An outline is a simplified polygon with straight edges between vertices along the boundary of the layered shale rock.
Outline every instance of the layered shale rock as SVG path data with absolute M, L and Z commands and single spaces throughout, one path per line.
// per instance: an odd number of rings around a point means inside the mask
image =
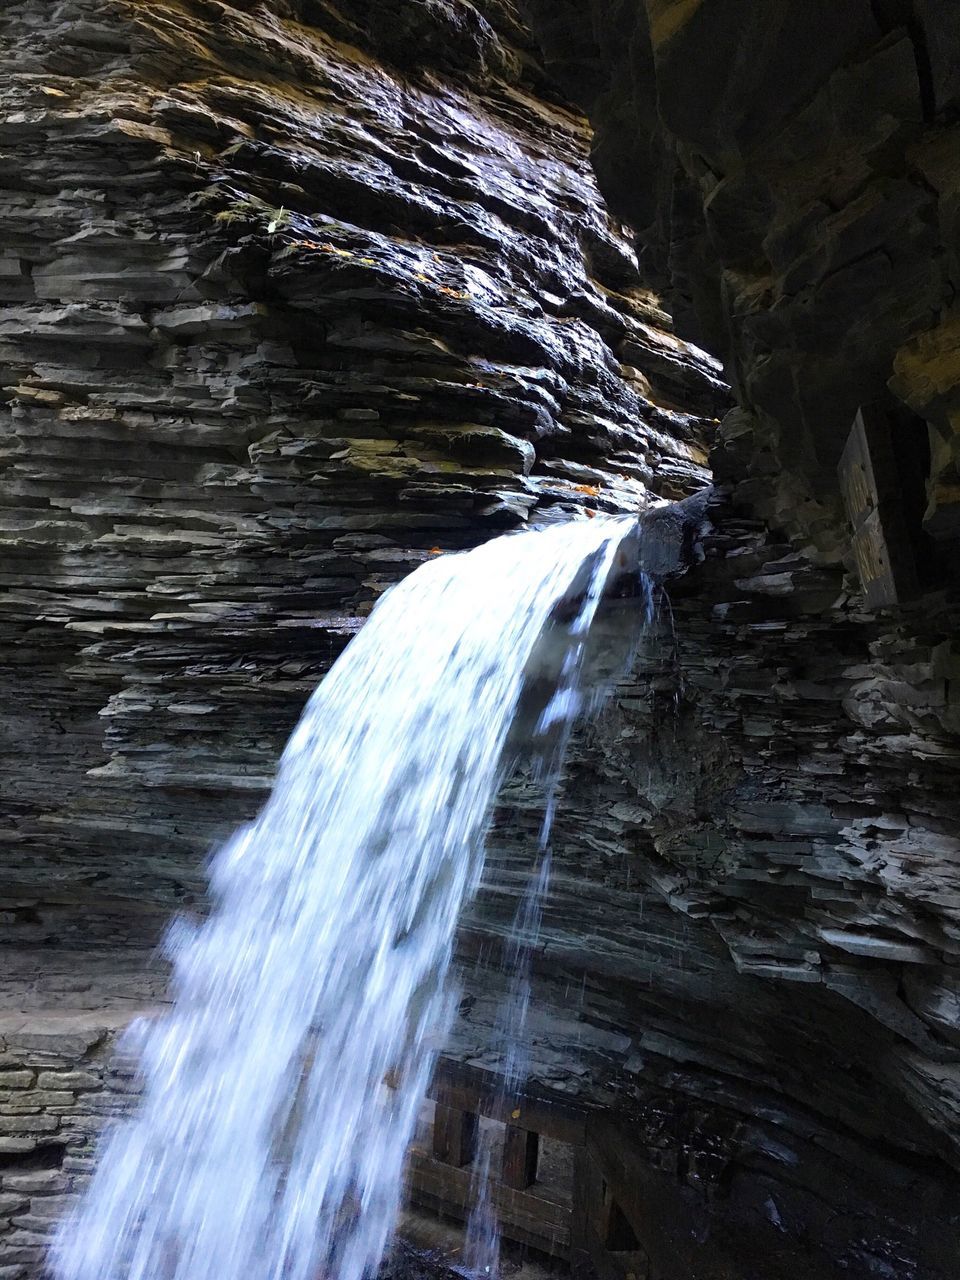
M 855 582 L 837 570 L 818 569 L 721 494 L 711 503 L 701 565 L 673 584 L 634 671 L 575 745 L 553 834 L 555 870 L 534 960 L 535 999 L 529 1034 L 533 1080 L 589 1106 L 615 1107 L 634 1149 L 642 1153 L 669 1223 L 686 1223 L 687 1259 L 665 1226 L 652 1228 L 651 1257 L 672 1258 L 662 1275 L 945 1278 L 954 1274 L 960 1244 L 960 1000 L 960 831 L 958 706 L 953 675 L 959 614 L 943 597 L 895 617 L 864 612 Z M 504 803 L 481 897 L 471 912 L 461 947 L 467 1002 L 450 1052 L 472 1066 L 496 1069 L 504 1052 L 496 1021 L 507 983 L 499 968 L 502 946 L 533 867 L 543 790 L 519 778 Z
M 636 227 L 642 268 L 665 290 L 682 329 L 721 351 L 740 404 L 725 420 L 711 460 L 731 491 L 716 503 L 703 564 L 672 592 L 664 633 L 600 724 L 578 744 L 556 841 L 559 870 L 536 963 L 540 1012 L 532 1035 L 538 1081 L 600 1104 L 635 1102 L 634 1142 L 672 1183 L 674 1213 L 690 1212 L 705 1243 L 685 1272 L 751 1275 L 949 1276 L 956 1268 L 958 974 L 956 873 L 958 728 L 954 670 L 958 616 L 953 587 L 955 259 L 951 222 L 958 158 L 948 49 L 956 49 L 955 19 L 943 5 L 729 7 L 720 3 L 548 5 L 526 4 L 552 73 L 590 109 L 600 187 Z M 865 609 L 835 472 L 857 406 L 876 402 L 897 425 L 902 493 L 927 473 L 926 512 L 914 515 L 922 582 L 916 601 L 884 612 Z M 497 951 L 529 862 L 529 844 L 509 838 L 510 814 L 464 944 L 465 958 Z M 495 1066 L 496 969 L 466 969 L 474 1000 L 457 1034 L 463 1060 Z M 536 821 L 536 794 L 521 786 L 515 808 Z
M 927 530 L 941 541 L 957 537 L 956 210 L 960 184 L 957 55 L 960 28 L 954 6 L 925 0 L 776 1 L 760 7 L 714 0 L 528 0 L 552 73 L 588 107 L 596 129 L 594 157 L 601 185 L 615 209 L 638 228 L 644 270 L 665 290 L 679 325 L 722 355 L 744 412 L 728 426 L 745 498 L 828 557 L 839 555 L 835 469 L 857 407 L 870 400 L 909 409 L 906 426 L 915 453 L 929 473 Z
M 548 89 L 509 4 L 356 5 L 348 16 L 322 4 L 16 0 L 0 13 L 0 220 L 0 368 L 2 439 L 0 618 L 4 786 L 0 1102 L 0 1267 L 5 1278 L 37 1263 L 49 1228 L 82 1174 L 93 1132 L 129 1091 L 107 1065 L 111 1032 L 160 996 L 152 949 L 173 909 L 202 910 L 209 847 L 262 801 L 284 740 L 308 693 L 383 589 L 426 558 L 552 514 L 635 510 L 651 496 L 680 498 L 705 482 L 707 443 L 727 401 L 716 363 L 679 339 L 641 278 L 629 239 L 607 218 L 588 163 L 589 127 Z
M 197 856 L 264 791 L 285 731 L 350 624 L 388 583 L 430 555 L 524 523 L 536 509 L 636 509 L 650 493 L 676 498 L 705 479 L 704 437 L 725 396 L 712 363 L 679 341 L 641 281 L 629 246 L 605 218 L 586 164 L 587 130 L 577 117 L 537 97 L 520 77 L 490 80 L 489 58 L 461 88 L 422 67 L 414 79 L 388 69 L 282 6 L 86 4 L 77 0 L 56 9 L 20 3 L 4 10 L 2 36 L 9 57 L 3 142 L 4 304 L 0 327 L 4 396 L 3 607 L 7 773 L 15 779 L 6 830 L 25 937 L 38 941 L 74 927 L 50 921 L 52 892 L 98 916 L 122 898 L 164 911 L 197 892 Z

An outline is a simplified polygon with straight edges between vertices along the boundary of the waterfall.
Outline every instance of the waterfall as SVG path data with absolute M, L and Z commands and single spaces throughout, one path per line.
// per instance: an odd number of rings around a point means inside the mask
M 630 624 L 614 623 L 615 639 L 604 642 L 592 628 L 609 577 L 601 571 L 594 573 L 570 632 L 570 642 L 560 664 L 556 688 L 536 726 L 541 751 L 533 772 L 543 789 L 543 817 L 538 840 L 538 864 L 525 889 L 506 938 L 501 967 L 508 979 L 506 992 L 498 1010 L 494 1030 L 499 1056 L 496 1098 L 502 1115 L 519 1106 L 528 1075 L 528 1048 L 525 1037 L 530 1002 L 533 954 L 538 944 L 552 864 L 550 842 L 560 780 L 570 736 L 579 716 L 600 711 L 617 677 L 627 674 L 637 657 L 639 642 L 655 613 L 651 578 L 638 569 L 633 586 L 641 598 L 630 600 Z M 495 1130 L 489 1129 L 481 1137 L 471 1179 L 472 1207 L 468 1217 L 464 1253 L 465 1271 L 481 1280 L 500 1275 L 500 1225 L 490 1184 L 496 1145 Z M 542 737 L 549 731 L 548 750 L 543 750 Z
M 363 1280 L 379 1263 L 398 1213 L 405 1154 L 453 1006 L 447 978 L 460 909 L 479 884 L 486 826 L 495 792 L 519 750 L 525 699 L 546 681 L 555 691 L 540 701 L 532 729 L 547 743 L 556 724 L 567 725 L 578 697 L 569 675 L 583 660 L 585 630 L 636 522 L 597 518 L 499 538 L 474 550 L 431 560 L 387 593 L 311 698 L 284 752 L 273 792 L 259 817 L 222 847 L 211 865 L 212 913 L 203 924 L 176 923 L 166 942 L 173 968 L 170 1010 L 137 1023 L 129 1034 L 144 1080 L 139 1110 L 105 1134 L 90 1187 L 56 1241 L 51 1262 L 59 1280 Z

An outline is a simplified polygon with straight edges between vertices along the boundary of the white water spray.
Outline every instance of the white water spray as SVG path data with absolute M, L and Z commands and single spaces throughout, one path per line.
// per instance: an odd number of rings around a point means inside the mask
M 273 794 L 258 819 L 235 835 L 212 863 L 212 916 L 197 928 L 181 923 L 170 932 L 173 1006 L 164 1015 L 138 1023 L 134 1036 L 145 1084 L 139 1112 L 106 1135 L 91 1186 L 57 1241 L 52 1261 L 58 1280 L 362 1280 L 380 1261 L 398 1212 L 405 1154 L 452 1007 L 446 981 L 461 905 L 478 885 L 489 810 L 513 748 L 508 738 L 524 685 L 537 665 L 537 646 L 558 604 L 578 593 L 592 608 L 632 521 L 596 519 L 498 539 L 470 552 L 430 561 L 387 594 L 311 699 L 284 752 Z

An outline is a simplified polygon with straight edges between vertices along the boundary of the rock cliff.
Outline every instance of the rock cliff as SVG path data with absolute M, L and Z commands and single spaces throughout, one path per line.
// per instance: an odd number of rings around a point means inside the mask
M 302 699 L 380 590 L 426 557 L 524 523 L 537 508 L 634 510 L 650 493 L 680 497 L 705 481 L 706 443 L 726 397 L 714 363 L 679 340 L 640 277 L 630 246 L 605 215 L 588 167 L 585 122 L 539 95 L 522 73 L 523 49 L 508 54 L 484 23 L 491 48 L 452 79 L 428 64 L 403 74 L 342 41 L 363 32 L 268 5 L 75 3 L 13 6 L 1 19 L 7 67 L 3 128 L 4 307 L 0 326 L 4 427 L 3 581 L 5 768 L 13 779 L 5 877 L 23 940 L 68 939 L 73 928 L 130 931 L 130 909 L 164 912 L 198 892 L 198 861 L 216 832 L 255 805 Z M 454 57 L 428 12 L 423 29 Z
M 94 1132 L 135 1088 L 128 1069 L 109 1062 L 112 1032 L 163 996 L 163 973 L 152 952 L 173 910 L 203 910 L 205 856 L 213 843 L 258 807 L 302 702 L 384 588 L 425 559 L 552 513 L 638 509 L 650 495 L 681 497 L 705 483 L 708 445 L 728 398 L 715 361 L 681 340 L 640 274 L 630 239 L 604 210 L 589 163 L 589 125 L 551 89 L 510 6 L 356 4 L 349 18 L 326 4 L 15 0 L 0 13 L 0 220 L 0 418 L 2 425 L 0 616 L 4 788 L 0 1045 L 0 1274 L 7 1280 L 39 1267 L 44 1240 L 85 1173 Z
M 556 869 L 534 966 L 533 1075 L 545 1087 L 616 1108 L 653 1167 L 668 1174 L 676 1189 L 667 1213 L 688 1223 L 700 1242 L 693 1262 L 702 1276 L 889 1276 L 945 1280 L 956 1265 L 960 1052 L 957 994 L 958 740 L 950 674 L 956 653 L 957 611 L 928 600 L 918 612 L 880 618 L 866 612 L 840 571 L 817 568 L 722 497 L 713 504 L 702 564 L 673 585 L 635 671 L 574 747 L 554 838 Z M 501 816 L 484 890 L 465 931 L 462 965 L 471 996 L 452 1051 L 469 1064 L 497 1066 L 498 951 L 530 869 L 538 793 L 519 779 Z
M 552 74 L 589 112 L 595 131 L 592 154 L 602 189 L 615 210 L 636 227 L 640 265 L 669 301 L 681 331 L 720 352 L 739 403 L 723 422 L 711 461 L 728 488 L 715 504 L 703 564 L 674 588 L 660 644 L 577 751 L 558 839 L 562 866 L 538 967 L 544 1023 L 538 1044 L 540 1077 L 558 1087 L 636 1099 L 639 1144 L 698 1191 L 706 1234 L 700 1265 L 730 1244 L 734 1274 L 777 1274 L 778 1239 L 808 1253 L 784 1273 L 946 1276 L 956 1267 L 957 1071 L 957 715 L 953 673 L 958 617 L 953 588 L 955 244 L 951 221 L 960 153 L 956 128 L 956 20 L 948 5 L 846 5 L 680 2 L 549 4 L 525 4 Z M 857 407 L 872 401 L 899 425 L 900 487 L 927 498 L 915 515 L 922 589 L 914 603 L 873 614 L 865 609 L 835 471 Z M 519 852 L 504 844 L 475 925 L 507 916 Z M 715 1202 L 742 1216 L 739 1240 L 723 1243 Z M 461 1052 L 483 1052 L 467 1024 Z M 488 1019 L 480 981 L 473 1019 Z
M 424 559 L 537 519 L 684 497 L 719 475 L 700 563 L 673 585 L 636 670 L 574 745 L 555 842 L 556 872 L 534 965 L 533 1076 L 543 1086 L 613 1110 L 650 1166 L 668 1178 L 699 1253 L 660 1276 L 948 1278 L 956 1274 L 960 1040 L 956 607 L 948 585 L 955 514 L 956 18 L 937 1 L 745 4 L 707 0 L 527 0 L 522 16 L 506 1 L 159 0 L 12 0 L 0 15 L 0 413 L 3 417 L 0 618 L 4 781 L 0 1046 L 0 1278 L 36 1273 L 49 1227 L 81 1184 L 96 1129 L 136 1091 L 129 1064 L 110 1058 L 113 1032 L 164 995 L 154 947 L 172 910 L 202 911 L 207 849 L 260 803 L 300 705 L 384 588 Z M 911 466 L 928 474 L 926 595 L 892 612 L 867 612 L 854 571 L 834 470 L 856 407 L 870 399 L 899 414 Z M 538 795 L 520 776 L 502 798 L 485 887 L 462 932 L 464 1001 L 450 1056 L 496 1067 L 497 951 L 529 871 Z
M 742 409 L 724 432 L 742 494 L 755 508 L 834 558 L 841 551 L 834 472 L 857 406 L 875 400 L 901 411 L 910 449 L 929 478 L 925 527 L 935 540 L 957 537 L 956 211 L 960 180 L 958 128 L 960 16 L 953 5 L 932 0 L 775 0 L 760 7 L 735 0 L 530 0 L 525 6 L 545 47 L 548 69 L 589 112 L 597 132 L 592 153 L 602 187 L 615 210 L 637 228 L 644 271 L 664 291 L 680 328 L 722 356 Z

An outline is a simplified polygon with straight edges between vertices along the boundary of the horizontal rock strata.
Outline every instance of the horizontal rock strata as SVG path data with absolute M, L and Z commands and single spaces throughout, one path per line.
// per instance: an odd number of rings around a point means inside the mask
M 314 682 L 378 592 L 428 556 L 521 524 L 536 510 L 635 509 L 650 493 L 680 497 L 705 479 L 704 438 L 726 395 L 712 363 L 678 340 L 640 280 L 629 245 L 607 221 L 586 164 L 588 135 L 582 120 L 535 95 L 520 76 L 459 87 L 424 70 L 413 80 L 283 12 L 212 4 L 100 5 L 72 0 L 56 10 L 21 2 L 5 8 L 0 33 L 8 57 L 3 126 L 4 305 L 0 317 L 0 370 L 4 389 L 3 488 L 4 767 L 15 780 L 5 823 L 7 892 L 19 894 L 25 940 L 71 934 L 55 902 L 84 903 L 84 933 L 105 913 L 122 934 L 130 925 L 124 898 L 163 913 L 198 893 L 198 860 L 222 826 L 251 809 L 268 785 L 279 746 Z
M 960 945 L 958 705 L 953 681 L 959 613 L 942 598 L 898 617 L 866 614 L 851 578 L 813 565 L 724 498 L 714 501 L 702 564 L 672 588 L 635 671 L 575 745 L 554 833 L 555 872 L 534 963 L 535 999 L 529 1032 L 533 1077 L 542 1086 L 633 1114 L 637 1142 L 675 1185 L 674 1214 L 691 1214 L 713 1243 L 704 1255 L 731 1257 L 735 1275 L 859 1275 L 939 1280 L 952 1274 L 960 1242 L 956 1200 L 960 1177 Z M 469 994 L 454 1050 L 464 1061 L 496 1070 L 502 1051 L 495 1020 L 505 981 L 496 968 L 502 942 L 530 873 L 543 794 L 521 778 L 502 817 L 484 888 L 463 937 L 464 980 Z
M 108 1065 L 114 1030 L 162 997 L 162 974 L 151 952 L 173 910 L 203 910 L 207 851 L 264 799 L 281 747 L 306 697 L 385 587 L 426 559 L 546 516 L 638 509 L 650 497 L 680 498 L 704 484 L 708 443 L 728 400 L 715 362 L 681 340 L 641 278 L 629 238 L 607 217 L 589 166 L 589 126 L 550 92 L 510 5 L 392 6 L 354 5 L 348 18 L 328 5 L 111 0 L 13 1 L 0 12 L 0 647 L 3 807 L 0 1141 L 0 1274 L 9 1280 L 36 1269 L 44 1238 L 85 1172 L 95 1129 L 130 1090 Z

